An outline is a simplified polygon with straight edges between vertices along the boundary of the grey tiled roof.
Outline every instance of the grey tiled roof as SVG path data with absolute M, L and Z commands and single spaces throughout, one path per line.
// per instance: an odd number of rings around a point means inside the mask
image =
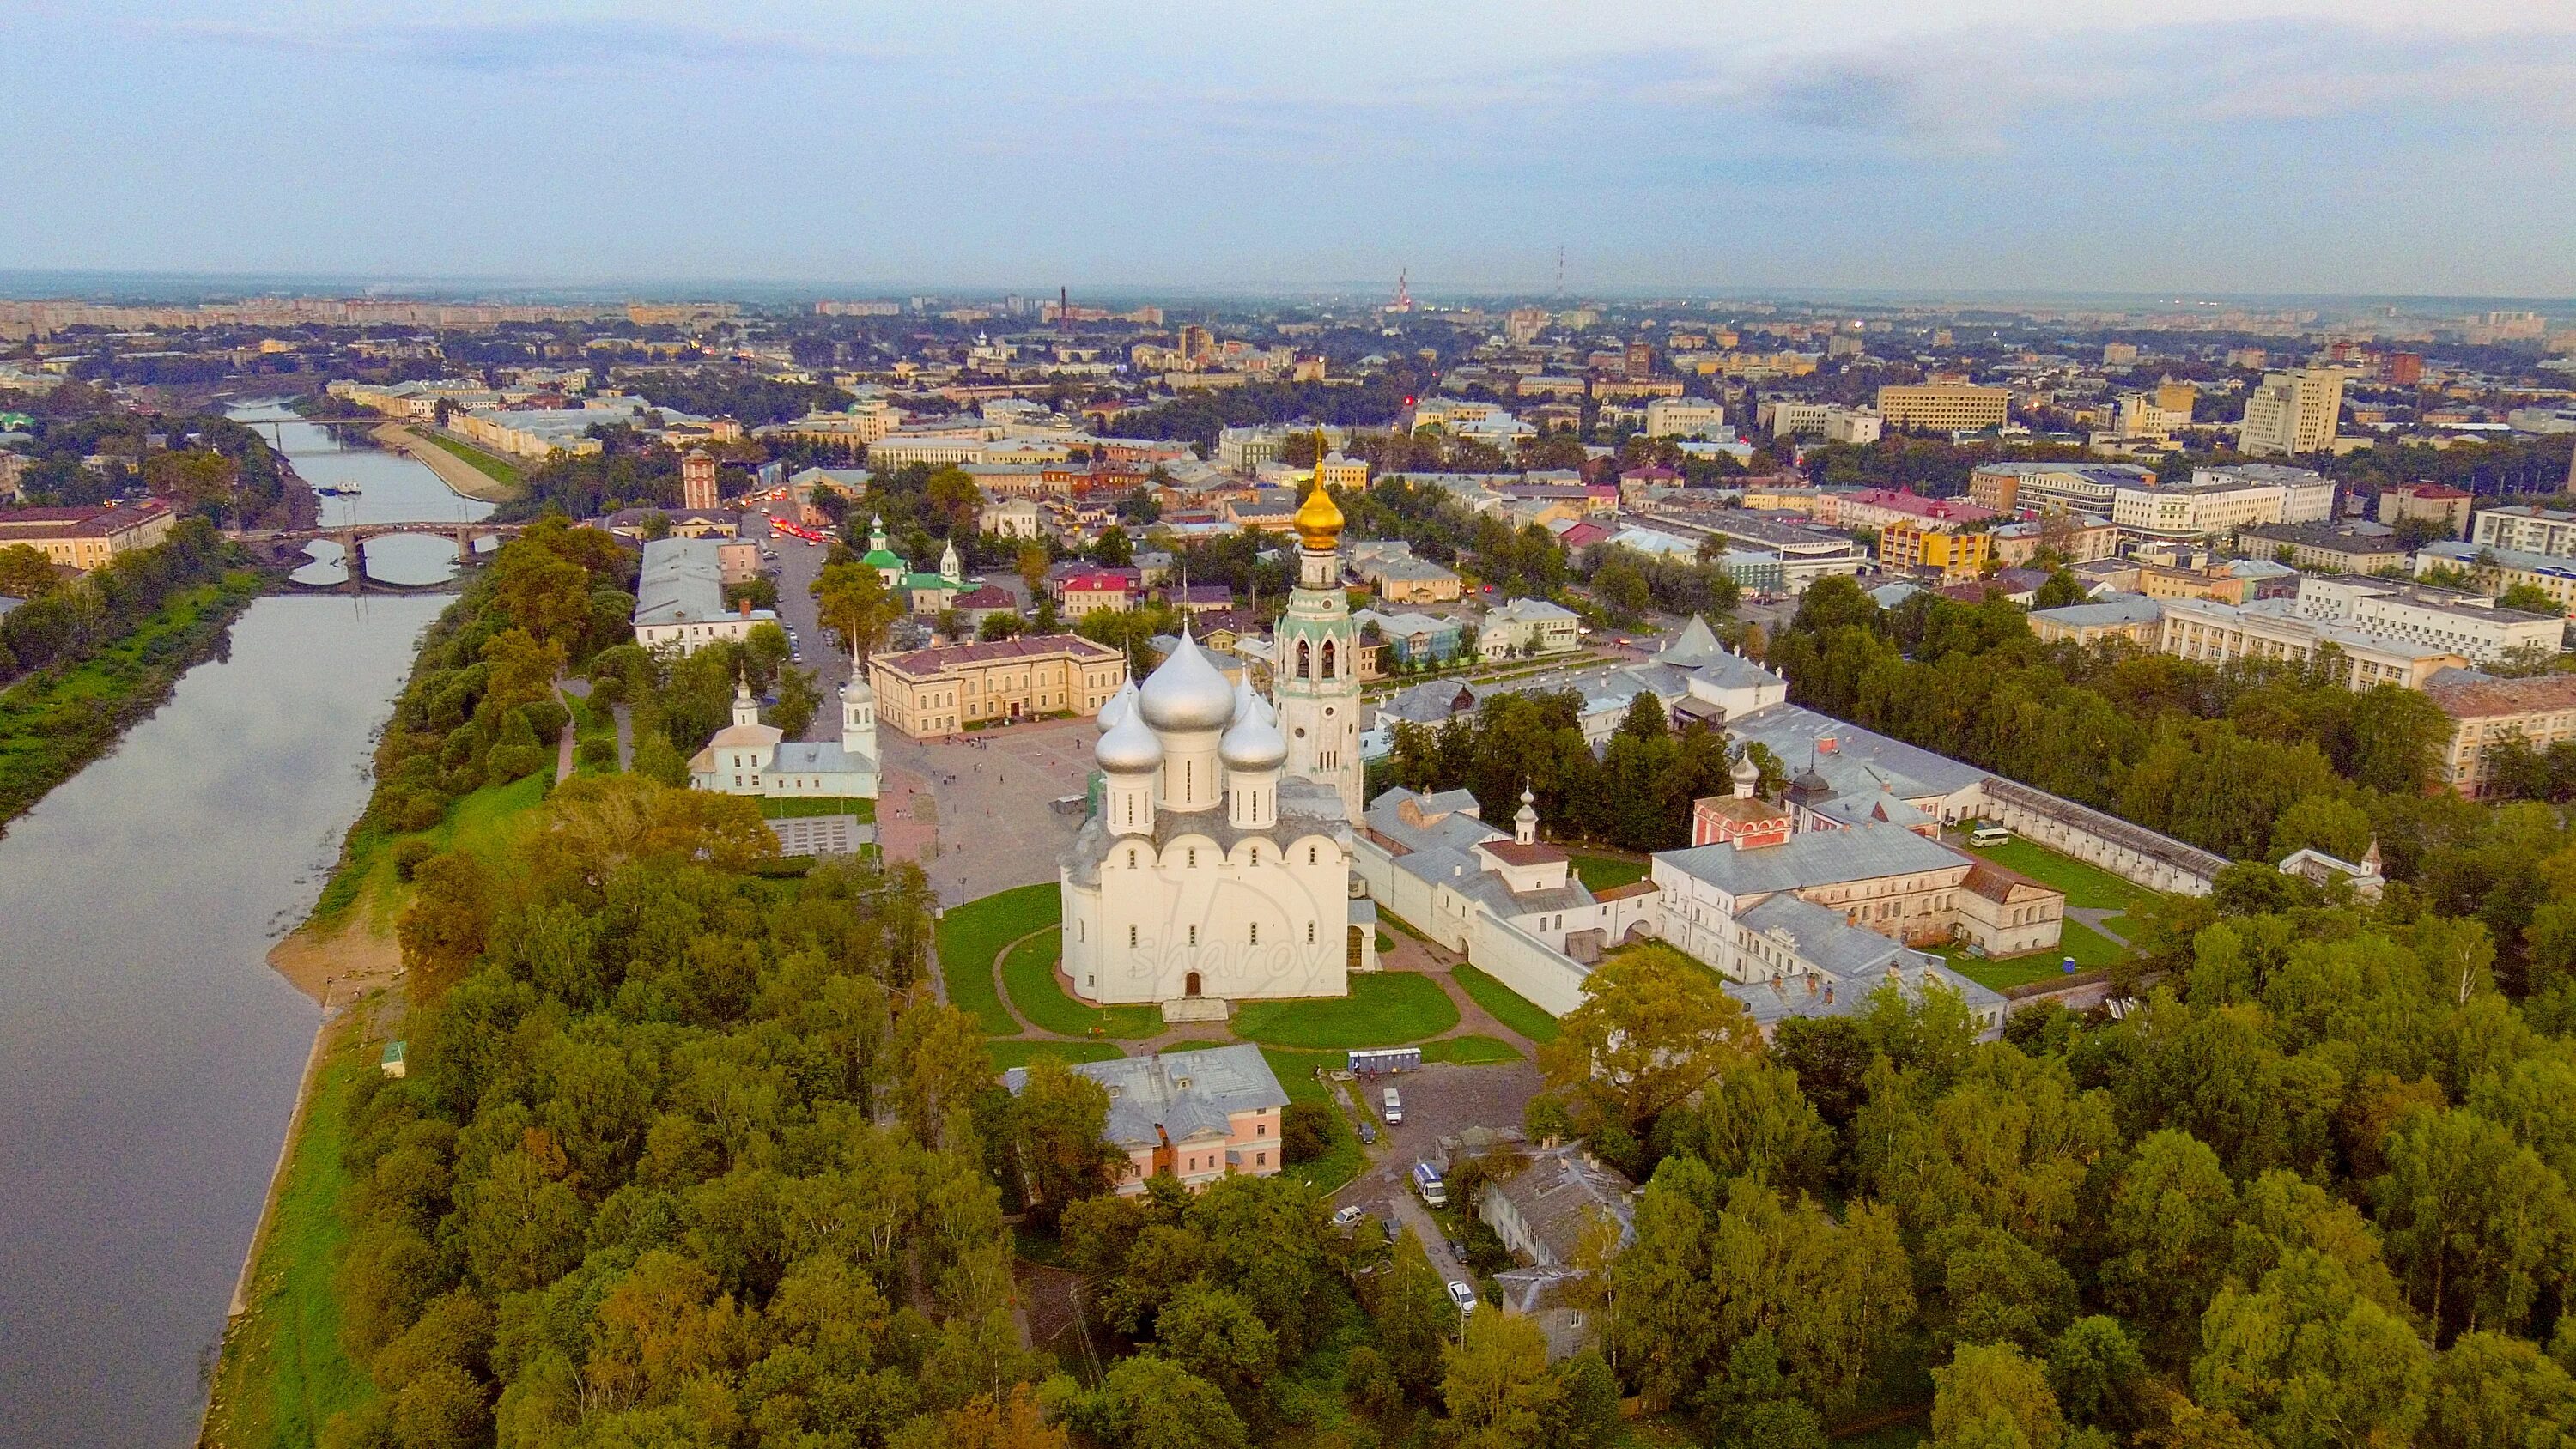
M 1258 1046 L 1239 1044 L 1205 1050 L 1074 1064 L 1069 1069 L 1104 1086 L 1111 1098 L 1103 1135 L 1121 1147 L 1157 1146 L 1167 1138 L 1176 1143 L 1198 1133 L 1227 1134 L 1231 1113 L 1285 1107 L 1288 1098 Z M 1004 1086 L 1016 1094 L 1026 1083 L 1025 1069 L 1014 1068 L 1003 1074 Z
M 1804 832 L 1778 845 L 1749 849 L 1722 844 L 1656 853 L 1655 859 L 1735 895 L 1750 895 L 1971 865 L 1974 860 L 1900 826 L 1870 823 L 1845 829 Z

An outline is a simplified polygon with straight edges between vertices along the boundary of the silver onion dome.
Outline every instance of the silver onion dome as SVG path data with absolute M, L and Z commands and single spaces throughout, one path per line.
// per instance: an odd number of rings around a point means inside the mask
M 1163 760 L 1164 750 L 1160 739 L 1135 710 L 1126 711 L 1095 745 L 1095 763 L 1107 774 L 1134 774 L 1149 773 L 1159 768 Z
M 1156 669 L 1139 692 L 1137 705 L 1144 722 L 1157 730 L 1191 731 L 1221 729 L 1231 722 L 1235 707 L 1234 689 L 1206 657 L 1185 630 L 1173 653 Z
M 1221 740 L 1219 750 L 1221 762 L 1229 769 L 1251 772 L 1277 769 L 1287 758 L 1287 742 L 1280 728 L 1246 686 L 1238 692 L 1236 718 Z
M 1096 717 L 1098 728 L 1104 733 L 1113 728 L 1133 711 L 1137 692 L 1136 686 L 1132 677 L 1124 682 L 1119 690 L 1099 710 Z

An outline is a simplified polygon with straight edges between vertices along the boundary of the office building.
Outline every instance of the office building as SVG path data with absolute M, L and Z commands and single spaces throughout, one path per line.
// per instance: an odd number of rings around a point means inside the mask
M 1974 502 L 1999 512 L 2068 512 L 2109 516 L 2120 488 L 2155 488 L 2157 475 L 2152 469 L 2136 464 L 2015 461 L 1983 464 L 1971 472 L 1968 497 Z
M 2386 569 L 2403 567 L 2408 562 L 2408 550 L 2388 532 L 2314 524 L 2264 524 L 2239 530 L 2239 547 L 2254 557 L 2275 557 L 2298 568 L 2357 574 L 2374 574 Z
M 176 526 L 176 516 L 158 499 L 127 505 L 26 508 L 0 512 L 0 547 L 27 545 L 43 553 L 49 563 L 86 572 L 100 567 L 123 554 L 165 542 Z
M 2496 548 L 2455 541 L 2442 541 L 2429 544 L 2415 556 L 2415 572 L 2421 577 L 2441 568 L 2465 573 L 2474 587 L 2493 596 L 2519 585 L 2527 585 L 2550 597 L 2562 613 L 2576 614 L 2576 559 L 2555 555 Z
M 2175 599 L 2162 602 L 2163 617 L 2157 641 L 2157 652 L 2216 665 L 2242 659 L 2306 662 L 2329 644 L 2339 649 L 2344 662 L 2346 687 L 2359 690 L 2383 683 L 2420 689 L 2444 668 L 2466 668 L 2470 661 L 2458 652 L 2297 616 L 2291 600 L 2271 599 L 2240 606 L 2199 599 Z
M 2556 652 L 2563 644 L 2565 617 L 2502 609 L 2486 597 L 2404 581 L 2336 575 L 2301 578 L 2293 609 L 2298 616 L 2457 653 L 2481 666 L 2530 651 Z
M 776 625 L 776 614 L 772 610 L 752 608 L 748 602 L 729 610 L 724 603 L 723 545 L 716 538 L 687 538 L 674 536 L 645 542 L 632 620 L 637 643 L 648 651 L 670 648 L 687 655 L 717 640 L 741 641 L 762 624 Z
M 1905 431 L 1961 432 L 2001 426 L 2009 421 L 2011 391 L 2005 388 L 1955 384 L 1881 386 L 1877 394 L 1878 412 L 1887 427 Z
M 1961 532 L 1942 525 L 1909 521 L 1887 525 L 1880 533 L 1879 556 L 1882 569 L 1889 572 L 1918 572 L 1935 576 L 1943 583 L 1958 583 L 1982 577 L 1991 561 L 1991 536 L 1983 532 Z
M 1126 680 L 1126 653 L 1068 633 L 945 646 L 872 657 L 868 664 L 880 722 L 916 740 L 959 734 L 967 725 L 1002 720 L 1096 713 Z
M 2307 455 L 2329 450 L 2337 434 L 2345 375 L 2340 369 L 2318 368 L 2270 374 L 2250 393 L 2239 438 L 2239 451 L 2249 456 Z
M 2378 496 L 2375 521 L 2392 527 L 2402 522 L 2418 520 L 2438 525 L 2443 537 L 2455 539 L 2467 533 L 2474 495 L 2461 489 L 2430 483 L 2392 485 Z M 2570 516 L 2571 523 L 2576 523 L 2576 516 Z

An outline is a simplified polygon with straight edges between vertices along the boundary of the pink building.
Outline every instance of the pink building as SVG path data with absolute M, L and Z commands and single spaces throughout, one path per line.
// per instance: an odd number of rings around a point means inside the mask
M 1835 528 L 1882 530 L 1901 521 L 1961 528 L 1989 521 L 2001 515 L 1995 510 L 1962 498 L 1945 499 L 1920 496 L 1909 490 L 1868 489 L 1850 493 L 1823 492 L 1816 497 L 1816 521 Z
M 1194 1191 L 1230 1175 L 1269 1176 L 1281 1171 L 1281 1122 L 1287 1096 L 1257 1046 L 1241 1044 L 1212 1049 L 1071 1065 L 1070 1070 L 1101 1084 L 1109 1097 L 1104 1136 L 1128 1158 L 1112 1185 L 1121 1195 L 1141 1194 L 1149 1177 L 1166 1172 Z M 1003 1074 L 1004 1085 L 1015 1094 L 1025 1084 L 1025 1070 L 1015 1068 Z

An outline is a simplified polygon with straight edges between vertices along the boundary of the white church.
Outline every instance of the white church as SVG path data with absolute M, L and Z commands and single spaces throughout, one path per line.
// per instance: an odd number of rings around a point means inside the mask
M 873 689 L 855 666 L 851 679 L 841 687 L 842 732 L 839 742 L 786 741 L 780 729 L 760 722 L 758 705 L 745 684 L 739 684 L 731 724 L 720 730 L 688 762 L 693 788 L 736 795 L 801 798 L 875 798 L 879 792 L 880 772 Z
M 1222 1019 L 1239 1000 L 1347 995 L 1349 972 L 1376 970 L 1374 905 L 1354 896 L 1350 826 L 1359 806 L 1357 639 L 1341 586 L 1338 540 L 1342 517 L 1319 486 L 1295 515 L 1302 542 L 1298 587 L 1280 624 L 1281 664 L 1276 704 L 1227 681 L 1187 634 L 1140 688 L 1131 683 L 1102 709 L 1095 759 L 1104 781 L 1100 807 L 1082 826 L 1061 864 L 1064 968 L 1076 995 L 1101 1004 L 1159 1002 L 1167 1020 Z

